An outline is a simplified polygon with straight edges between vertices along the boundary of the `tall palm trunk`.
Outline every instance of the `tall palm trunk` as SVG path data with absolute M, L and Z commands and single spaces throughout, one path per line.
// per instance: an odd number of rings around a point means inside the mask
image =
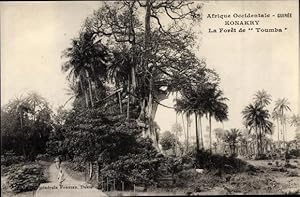
M 282 108 L 281 110 L 281 119 L 282 133 L 282 137 L 284 146 L 285 146 L 285 142 L 284 129 L 284 113 Z
M 89 91 L 89 95 L 91 104 L 91 107 L 94 107 L 93 97 L 92 90 L 92 86 L 90 77 L 88 72 L 86 69 L 85 73 L 86 71 L 86 76 L 88 80 L 88 84 L 89 88 L 88 87 Z
M 183 125 L 183 129 L 185 140 L 186 141 L 187 141 L 187 137 L 185 128 L 184 117 L 182 112 L 181 116 Z
M 284 136 L 283 131 L 284 129 L 283 120 L 281 120 L 281 132 L 283 143 L 284 141 Z
M 256 149 L 257 157 L 260 153 L 259 139 L 258 129 L 257 125 L 255 128 L 256 132 Z
M 284 121 L 283 124 L 283 138 L 284 144 L 286 140 L 285 136 L 286 132 L 286 121 Z
M 203 136 L 203 131 L 202 126 L 201 117 L 200 114 L 198 118 L 200 130 L 200 139 L 201 143 L 199 144 L 201 144 L 201 148 L 204 149 Z
M 89 104 L 88 97 L 86 90 L 84 87 L 83 82 L 83 78 L 81 74 L 80 76 L 80 81 L 79 79 L 80 83 L 81 91 L 83 92 L 85 100 L 86 108 L 89 108 Z
M 288 146 L 287 137 L 286 139 L 287 135 L 286 137 L 287 132 L 286 127 L 286 120 L 284 123 L 284 139 L 286 146 Z
M 259 134 L 260 138 L 260 150 L 261 148 L 260 152 L 261 154 L 264 153 L 264 149 L 262 135 L 262 128 L 260 128 L 260 136 Z
M 187 121 L 187 130 L 186 133 L 187 131 L 186 145 L 186 152 L 190 151 L 189 150 L 189 116 L 187 113 L 186 117 Z
M 277 123 L 278 137 L 278 144 L 280 140 L 279 134 L 280 134 L 279 121 L 278 117 L 276 117 Z
M 196 134 L 196 138 L 197 152 L 199 151 L 199 137 L 198 130 L 198 126 L 197 121 L 198 123 L 197 118 L 198 120 L 197 115 L 197 113 L 195 113 L 195 122 Z

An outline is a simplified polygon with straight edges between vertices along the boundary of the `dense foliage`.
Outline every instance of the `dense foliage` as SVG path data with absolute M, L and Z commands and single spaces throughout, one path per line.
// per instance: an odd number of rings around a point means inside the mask
M 52 129 L 51 122 L 51 114 L 52 112 L 47 102 L 44 98 L 39 95 L 35 93 L 29 93 L 26 97 L 22 98 L 17 98 L 11 101 L 1 109 L 1 123 L 2 153 L 6 153 L 7 151 L 11 151 L 18 155 L 23 155 L 27 159 L 34 159 L 37 154 L 45 152 L 46 144 L 48 140 L 49 134 Z
M 43 169 L 40 165 L 36 164 L 26 164 L 28 165 L 23 165 L 23 166 L 14 170 L 11 170 L 8 176 L 8 185 L 9 185 L 13 192 L 17 193 L 21 192 L 28 191 L 36 190 L 40 184 L 46 182 L 46 179 L 44 175 Z
M 194 155 L 196 159 L 195 164 L 196 168 L 202 168 L 212 170 L 221 170 L 222 172 L 229 173 L 233 173 L 242 172 L 248 169 L 247 164 L 246 162 L 240 159 L 231 156 L 229 157 L 224 156 L 217 154 L 213 154 L 208 151 L 202 151 L 203 150 L 200 151 Z
M 160 170 L 160 166 L 164 159 L 164 158 L 157 155 L 157 152 L 152 145 L 152 141 L 148 139 L 141 139 L 137 148 L 134 152 L 121 156 L 117 159 L 115 161 L 111 161 L 104 164 L 101 170 L 101 176 L 110 178 L 115 179 L 119 182 L 122 181 L 124 182 L 126 188 L 132 189 L 133 184 L 144 186 L 148 186 L 153 185 L 157 182 L 157 178 L 161 175 Z
M 160 144 L 161 144 L 163 152 L 164 151 L 169 150 L 171 149 L 175 154 L 175 149 L 177 144 L 179 144 L 178 138 L 172 133 L 169 131 L 164 131 L 166 132 L 163 132 L 160 140 Z

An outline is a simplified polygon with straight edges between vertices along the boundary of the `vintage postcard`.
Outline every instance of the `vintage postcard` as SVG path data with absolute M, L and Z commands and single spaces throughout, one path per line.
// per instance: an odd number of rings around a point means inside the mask
M 175 195 L 186 196 L 190 195 L 279 194 L 300 194 L 300 98 L 299 33 L 299 0 L 198 0 L 121 0 L 117 1 L 56 1 L 52 2 L 12 1 L 0 2 L 1 29 L 1 196 L 30 197 L 54 197 L 140 196 Z

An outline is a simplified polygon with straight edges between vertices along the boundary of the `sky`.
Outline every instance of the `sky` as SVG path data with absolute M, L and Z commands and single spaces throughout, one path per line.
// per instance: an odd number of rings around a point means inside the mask
M 242 117 L 241 112 L 245 106 L 251 102 L 255 92 L 263 89 L 272 95 L 273 100 L 285 97 L 289 100 L 292 113 L 299 113 L 299 53 L 299 18 L 298 1 L 262 1 L 258 2 L 252 1 L 205 1 L 203 9 L 203 19 L 199 28 L 194 28 L 198 33 L 200 47 L 195 52 L 199 58 L 205 58 L 209 68 L 215 69 L 221 78 L 221 87 L 224 92 L 225 96 L 229 98 L 229 120 L 221 124 L 213 121 L 213 128 L 222 127 L 227 129 L 234 128 L 241 128 Z M 39 93 L 49 101 L 54 109 L 65 103 L 70 98 L 67 94 L 67 80 L 61 71 L 62 59 L 62 51 L 70 45 L 71 39 L 77 36 L 84 19 L 100 6 L 102 2 L 82 2 L 77 1 L 73 2 L 1 2 L 1 107 L 14 97 L 24 95 L 28 92 L 35 91 Z M 275 27 L 288 29 L 281 33 L 256 33 L 252 32 L 238 33 L 216 34 L 208 33 L 208 28 L 215 28 L 224 27 L 224 19 L 206 19 L 207 14 L 221 14 L 246 13 L 292 13 L 292 18 L 282 18 L 260 19 L 261 27 L 271 28 Z M 176 122 L 176 113 L 171 109 L 159 107 L 155 119 L 163 131 L 171 129 L 171 125 Z M 174 97 L 170 95 L 170 98 L 161 103 L 172 107 Z M 288 140 L 294 137 L 294 128 L 288 128 Z M 177 116 L 177 122 L 182 124 L 181 117 Z M 203 119 L 204 129 L 207 125 L 207 120 Z M 273 101 L 268 109 L 273 109 Z

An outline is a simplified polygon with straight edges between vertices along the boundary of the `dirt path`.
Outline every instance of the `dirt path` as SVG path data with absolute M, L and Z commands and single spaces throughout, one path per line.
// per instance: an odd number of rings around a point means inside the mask
M 48 180 L 50 183 L 56 183 L 58 182 L 57 178 L 58 174 L 58 168 L 57 170 L 56 166 L 54 162 L 53 164 L 51 164 L 48 170 L 49 177 Z M 65 183 L 72 184 L 81 184 L 86 183 L 78 180 L 76 180 L 69 176 L 63 168 L 62 167 L 64 175 L 65 179 L 66 180 L 62 183 L 65 184 Z
M 71 177 L 66 171 L 63 166 L 62 168 L 64 175 L 65 180 L 63 182 L 61 186 L 59 186 L 57 177 L 58 175 L 58 170 L 56 167 L 55 163 L 54 163 L 49 166 L 47 173 L 48 175 L 48 183 L 41 184 L 37 190 L 35 194 L 36 196 L 34 197 L 83 197 L 81 196 L 90 197 L 107 197 L 107 195 L 100 190 L 99 190 L 83 181 L 77 180 Z

